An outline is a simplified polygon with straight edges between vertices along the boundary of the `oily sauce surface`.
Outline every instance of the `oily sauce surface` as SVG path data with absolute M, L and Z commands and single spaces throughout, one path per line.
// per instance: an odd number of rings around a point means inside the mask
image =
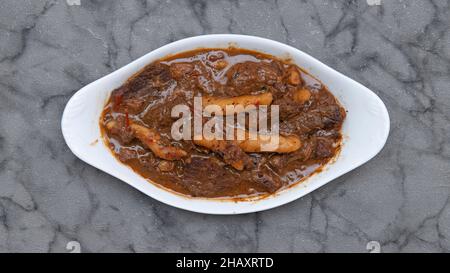
M 342 140 L 341 129 L 346 114 L 343 108 L 323 84 L 292 63 L 262 53 L 236 48 L 226 49 L 202 49 L 180 53 L 151 63 L 120 87 L 113 91 L 111 97 L 105 106 L 100 122 L 105 141 L 117 158 L 142 176 L 164 187 L 186 195 L 198 197 L 238 197 L 259 195 L 271 193 L 288 186 L 318 171 L 338 153 Z M 230 142 L 216 149 L 210 149 L 187 140 L 174 141 L 171 136 L 171 126 L 177 120 L 171 117 L 171 111 L 174 106 L 180 104 L 188 105 L 192 110 L 194 97 L 198 95 L 221 98 L 226 98 L 250 95 L 265 94 L 269 91 L 273 98 L 271 105 L 279 105 L 280 135 L 295 136 L 301 141 L 301 148 L 288 153 L 264 152 L 246 152 Z M 245 162 L 241 170 L 232 166 L 235 161 Z

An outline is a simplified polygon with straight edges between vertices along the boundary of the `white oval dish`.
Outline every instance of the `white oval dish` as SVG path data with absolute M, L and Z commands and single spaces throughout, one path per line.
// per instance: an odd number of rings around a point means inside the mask
M 164 46 L 153 51 L 112 73 L 86 86 L 73 95 L 67 104 L 62 117 L 61 125 L 64 138 L 71 151 L 83 161 L 125 182 L 149 196 L 159 201 L 179 208 L 201 213 L 218 214 L 239 214 L 260 211 L 276 207 L 297 199 L 326 184 L 336 178 L 356 168 L 374 157 L 383 147 L 389 134 L 390 122 L 386 107 L 377 95 L 367 88 L 299 50 L 290 46 L 271 40 L 251 36 L 222 34 L 224 35 L 206 35 L 183 39 Z M 241 201 L 222 200 L 184 197 L 157 186 L 135 173 L 132 169 L 121 163 L 114 157 L 102 140 L 99 125 L 99 119 L 105 103 L 108 99 L 111 91 L 123 84 L 128 78 L 148 64 L 168 55 L 198 48 L 225 48 L 231 45 L 237 47 L 254 50 L 281 57 L 289 56 L 297 65 L 306 70 L 325 84 L 338 99 L 348 112 L 343 127 L 343 133 L 344 137 L 342 149 L 335 161 L 327 166 L 323 171 L 308 178 L 304 181 L 268 197 L 261 199 Z

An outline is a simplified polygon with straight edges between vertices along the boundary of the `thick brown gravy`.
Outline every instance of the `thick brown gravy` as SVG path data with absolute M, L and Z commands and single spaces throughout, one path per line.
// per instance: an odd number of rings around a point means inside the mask
M 198 197 L 234 197 L 251 196 L 271 193 L 291 185 L 319 170 L 339 152 L 342 137 L 341 129 L 346 113 L 335 98 L 322 83 L 292 63 L 262 53 L 236 48 L 225 49 L 202 49 L 180 53 L 151 63 L 120 87 L 113 91 L 111 97 L 105 106 L 100 122 L 105 141 L 117 158 L 142 176 L 164 187 L 186 195 Z M 172 108 L 176 105 L 183 104 L 189 106 L 192 110 L 194 97 L 201 96 L 211 98 L 231 98 L 249 95 L 253 98 L 266 97 L 270 105 L 279 105 L 280 134 L 296 141 L 294 145 L 300 145 L 287 152 L 266 152 L 254 151 L 247 146 L 230 141 L 223 141 L 213 146 L 187 140 L 175 141 L 171 135 L 171 126 L 177 119 L 171 117 Z M 264 99 L 253 101 L 258 108 Z

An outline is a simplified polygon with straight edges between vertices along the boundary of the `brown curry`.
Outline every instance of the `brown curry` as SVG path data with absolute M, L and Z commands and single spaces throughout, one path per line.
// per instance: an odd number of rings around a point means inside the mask
M 202 49 L 185 52 L 158 60 L 148 65 L 113 92 L 104 109 L 100 122 L 105 141 L 117 158 L 142 176 L 164 187 L 186 195 L 198 197 L 242 197 L 268 194 L 289 186 L 322 169 L 339 151 L 342 137 L 341 129 L 346 113 L 337 100 L 322 83 L 292 63 L 263 53 L 236 48 L 222 49 Z M 203 105 L 215 104 L 224 107 L 229 104 L 255 105 L 258 109 L 262 105 L 279 105 L 280 147 L 276 150 L 268 152 L 258 149 L 258 140 L 181 140 L 175 141 L 171 135 L 171 128 L 176 119 L 171 116 L 172 107 L 182 104 L 192 109 L 195 96 L 202 96 Z

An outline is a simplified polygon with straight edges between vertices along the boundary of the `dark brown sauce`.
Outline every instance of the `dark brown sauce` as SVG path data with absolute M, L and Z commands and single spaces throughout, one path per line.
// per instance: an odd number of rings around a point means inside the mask
M 341 129 L 345 116 L 345 111 L 336 99 L 322 83 L 294 64 L 263 53 L 237 48 L 225 49 L 201 49 L 180 53 L 154 62 L 146 67 L 113 92 L 104 109 L 100 122 L 105 142 L 117 158 L 142 176 L 166 188 L 185 195 L 200 197 L 230 197 L 263 196 L 288 187 L 322 169 L 339 151 L 342 138 Z M 302 142 L 300 149 L 289 153 L 233 153 L 237 157 L 250 158 L 250 163 L 241 171 L 229 165 L 233 158 L 227 160 L 228 150 L 214 152 L 189 141 L 174 141 L 171 137 L 171 126 L 175 120 L 170 115 L 172 107 L 178 104 L 185 104 L 192 107 L 194 96 L 234 97 L 251 94 L 259 94 L 269 92 L 273 95 L 272 105 L 280 105 L 280 134 L 295 136 Z M 160 143 L 183 151 L 187 154 L 181 158 L 165 160 L 157 156 L 130 128 L 130 124 L 137 124 L 150 129 L 160 137 Z M 296 73 L 301 77 L 299 83 L 291 76 Z M 113 121 L 116 127 L 106 126 Z

